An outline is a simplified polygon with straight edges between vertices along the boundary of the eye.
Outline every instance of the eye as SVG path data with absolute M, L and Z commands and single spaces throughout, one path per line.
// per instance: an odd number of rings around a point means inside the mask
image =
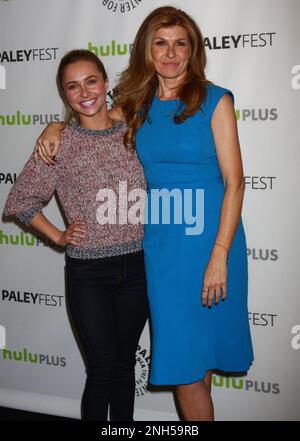
M 96 79 L 89 79 L 88 82 L 89 85 L 95 84 L 97 81 Z
M 156 40 L 154 44 L 158 46 L 163 46 L 167 43 L 163 40 Z
M 186 46 L 186 42 L 184 41 L 178 41 L 177 44 L 177 46 Z
M 76 86 L 73 84 L 71 85 L 70 85 L 66 88 L 69 90 L 71 90 L 75 89 Z

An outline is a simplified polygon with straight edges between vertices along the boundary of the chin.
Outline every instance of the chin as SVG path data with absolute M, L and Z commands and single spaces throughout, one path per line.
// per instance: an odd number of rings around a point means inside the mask
M 169 79 L 175 79 L 182 76 L 182 75 L 186 73 L 185 71 L 183 72 L 173 71 L 167 70 L 169 71 L 160 72 L 159 74 L 162 78 Z
M 169 80 L 174 80 L 180 77 L 182 75 L 178 74 L 165 74 L 167 75 L 162 75 L 161 74 L 162 78 Z
M 92 117 L 96 115 L 98 111 L 94 111 L 90 112 L 82 113 L 82 115 L 88 117 Z

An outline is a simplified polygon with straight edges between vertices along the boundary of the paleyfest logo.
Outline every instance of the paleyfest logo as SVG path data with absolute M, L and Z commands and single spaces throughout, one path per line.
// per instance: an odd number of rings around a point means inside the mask
M 135 8 L 141 4 L 143 0 L 100 0 L 101 4 L 108 10 L 115 13 L 120 13 L 122 14 L 133 11 Z
M 135 394 L 137 397 L 145 395 L 148 391 L 148 379 L 150 359 L 150 354 L 147 349 L 138 345 L 136 355 L 135 378 L 136 378 L 135 383 Z
M 2 90 L 6 89 L 6 70 L 4 66 L 0 65 L 0 91 L 2 88 Z

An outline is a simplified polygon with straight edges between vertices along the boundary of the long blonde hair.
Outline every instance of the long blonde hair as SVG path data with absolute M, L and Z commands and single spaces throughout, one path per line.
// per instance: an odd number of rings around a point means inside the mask
M 182 10 L 171 7 L 159 7 L 149 14 L 140 27 L 135 38 L 128 67 L 121 75 L 118 86 L 114 89 L 115 99 L 115 104 L 121 107 L 129 128 L 124 138 L 125 145 L 129 148 L 135 148 L 135 133 L 145 120 L 150 109 L 153 98 L 158 85 L 158 81 L 152 58 L 151 48 L 155 32 L 161 28 L 179 25 L 187 30 L 191 46 L 191 56 L 186 77 L 177 92 L 177 96 L 185 106 L 174 117 L 174 122 L 181 123 L 198 111 L 205 97 L 207 82 L 204 71 L 206 60 L 205 49 L 202 34 L 194 20 Z

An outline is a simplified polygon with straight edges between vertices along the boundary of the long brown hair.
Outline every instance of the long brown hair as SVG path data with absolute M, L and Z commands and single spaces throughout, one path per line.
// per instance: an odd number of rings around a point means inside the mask
M 191 47 L 191 57 L 186 77 L 177 92 L 177 96 L 185 106 L 181 110 L 181 112 L 174 115 L 174 122 L 181 123 L 198 111 L 205 97 L 207 82 L 204 71 L 206 63 L 206 58 L 203 38 L 201 32 L 193 19 L 182 10 L 172 7 L 159 7 L 149 14 L 140 27 L 135 38 L 128 67 L 121 75 L 119 84 L 115 89 L 115 104 L 121 107 L 129 128 L 124 138 L 124 142 L 127 147 L 134 148 L 136 131 L 144 122 L 148 113 L 156 90 L 159 85 L 152 58 L 151 49 L 155 32 L 161 28 L 179 25 L 185 28 L 189 36 Z
M 75 49 L 77 50 L 72 50 L 66 53 L 62 58 L 59 65 L 56 77 L 56 82 L 59 94 L 64 104 L 65 108 L 65 113 L 64 120 L 66 124 L 70 124 L 73 120 L 79 122 L 78 114 L 70 107 L 67 100 L 65 96 L 63 85 L 63 77 L 65 68 L 69 65 L 74 63 L 78 61 L 89 61 L 95 64 L 95 65 L 103 77 L 104 81 L 106 81 L 108 77 L 104 66 L 100 59 L 93 53 L 88 50 L 82 49 Z

